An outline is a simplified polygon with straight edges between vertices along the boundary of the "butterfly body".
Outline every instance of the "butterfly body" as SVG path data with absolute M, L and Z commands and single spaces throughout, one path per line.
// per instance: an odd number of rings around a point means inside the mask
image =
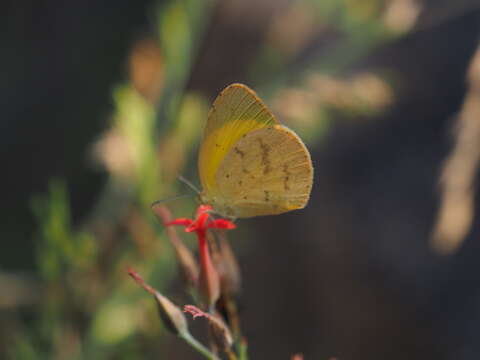
M 252 90 L 241 84 L 231 84 L 217 98 L 210 112 L 199 156 L 199 169 L 203 190 L 200 196 L 203 203 L 211 204 L 217 213 L 228 217 L 239 218 L 278 214 L 304 207 L 308 202 L 313 180 L 313 170 L 309 152 L 299 137 L 291 130 L 279 123 Z

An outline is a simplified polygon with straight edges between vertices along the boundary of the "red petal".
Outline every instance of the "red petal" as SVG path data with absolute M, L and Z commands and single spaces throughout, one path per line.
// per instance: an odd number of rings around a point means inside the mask
M 194 232 L 198 230 L 198 227 L 196 223 L 192 222 L 185 230 L 185 232 Z
M 186 313 L 190 313 L 194 319 L 197 317 L 209 317 L 209 314 L 206 313 L 201 310 L 197 307 L 193 305 L 185 305 L 183 311 Z
M 190 226 L 193 222 L 191 219 L 185 218 L 179 218 L 165 224 L 165 226 L 177 225 L 186 226 Z
M 207 213 L 212 210 L 212 206 L 208 205 L 200 205 L 197 209 L 197 213 L 196 211 L 197 217 L 204 213 Z
M 225 219 L 216 219 L 209 223 L 208 226 L 210 228 L 228 229 L 232 229 L 236 228 L 236 225 L 230 221 Z

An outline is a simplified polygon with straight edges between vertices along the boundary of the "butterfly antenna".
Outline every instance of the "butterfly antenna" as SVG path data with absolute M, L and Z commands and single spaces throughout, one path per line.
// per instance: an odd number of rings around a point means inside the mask
M 158 205 L 168 202 L 183 198 L 194 196 L 191 194 L 185 194 L 181 195 L 173 196 L 158 200 L 152 203 L 151 206 L 152 208 Z
M 193 190 L 198 194 L 200 194 L 200 190 L 192 183 L 181 175 L 177 176 L 177 179 L 185 184 Z

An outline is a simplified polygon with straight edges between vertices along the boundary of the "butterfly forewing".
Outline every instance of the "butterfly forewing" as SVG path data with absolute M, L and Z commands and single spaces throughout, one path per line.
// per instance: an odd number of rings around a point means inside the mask
M 200 178 L 204 193 L 209 197 L 214 196 L 218 191 L 218 185 L 216 182 L 216 177 L 220 164 L 229 152 L 234 144 L 244 135 L 261 128 L 270 127 L 278 122 L 254 92 L 246 86 L 241 84 L 232 84 L 222 91 L 215 101 L 210 111 L 205 129 L 202 143 L 200 148 L 198 164 Z

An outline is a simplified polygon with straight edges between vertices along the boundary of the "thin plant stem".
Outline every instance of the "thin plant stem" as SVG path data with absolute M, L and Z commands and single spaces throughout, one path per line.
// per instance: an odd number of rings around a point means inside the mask
M 227 354 L 228 360 L 238 360 L 238 358 L 234 351 L 232 351 L 231 349 L 227 351 Z
M 220 360 L 220 358 L 211 352 L 204 346 L 198 341 L 188 332 L 184 333 L 179 334 L 179 336 L 183 339 L 193 348 L 207 359 L 212 360 Z
M 239 344 L 238 352 L 239 354 L 239 360 L 248 360 L 247 345 L 246 341 L 245 340 L 241 340 Z

